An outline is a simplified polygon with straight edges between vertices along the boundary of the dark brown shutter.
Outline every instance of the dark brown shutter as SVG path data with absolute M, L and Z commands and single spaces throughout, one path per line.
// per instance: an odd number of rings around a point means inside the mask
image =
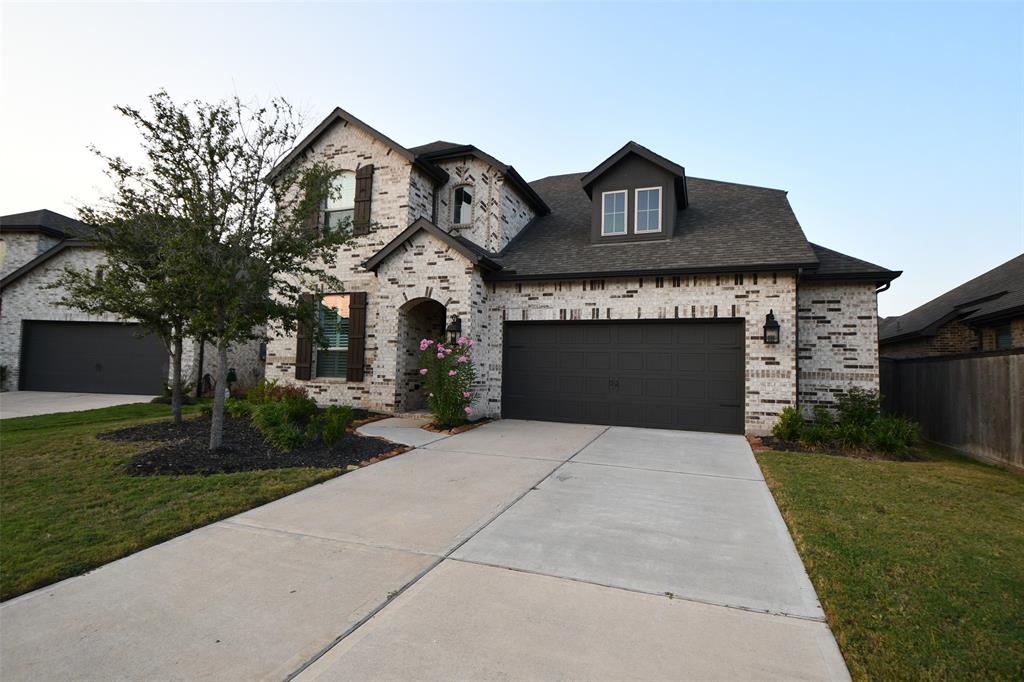
M 357 236 L 369 234 L 371 209 L 372 181 L 374 166 L 371 164 L 360 167 L 356 173 L 356 183 L 353 228 L 353 234 Z
M 311 380 L 313 341 L 313 326 L 308 320 L 299 322 L 297 329 L 295 368 L 294 375 L 297 380 Z M 314 297 L 312 293 L 301 294 L 302 306 L 312 306 L 314 302 Z
M 364 381 L 367 294 L 363 292 L 351 292 L 349 296 L 349 332 L 347 362 L 347 381 Z

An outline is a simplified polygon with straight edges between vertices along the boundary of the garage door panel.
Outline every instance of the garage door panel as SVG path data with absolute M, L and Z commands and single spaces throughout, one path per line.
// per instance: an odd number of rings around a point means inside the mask
M 169 358 L 164 344 L 154 335 L 143 336 L 140 325 L 130 324 L 82 322 L 24 321 L 22 338 L 22 361 L 20 375 L 20 389 L 27 390 L 155 395 L 161 393 L 168 374 Z
M 732 321 L 712 322 L 670 321 L 602 322 L 568 321 L 552 323 L 508 323 L 505 327 L 506 350 L 503 371 L 503 415 L 507 417 L 649 427 L 739 432 L 743 431 L 743 322 Z M 540 368 L 534 357 L 553 359 L 553 366 Z M 535 348 L 535 353 L 514 352 L 528 346 Z

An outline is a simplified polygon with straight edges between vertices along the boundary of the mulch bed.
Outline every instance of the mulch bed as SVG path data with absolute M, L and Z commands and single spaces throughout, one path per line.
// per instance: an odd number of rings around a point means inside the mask
M 208 450 L 211 417 L 202 416 L 184 421 L 179 427 L 167 421 L 144 424 L 98 435 L 102 439 L 125 442 L 158 442 L 159 446 L 136 456 L 126 465 L 129 475 L 157 475 L 208 474 L 300 467 L 333 468 L 351 468 L 375 462 L 410 449 L 383 439 L 363 436 L 349 432 L 331 448 L 318 439 L 290 452 L 283 451 L 269 444 L 246 418 L 225 417 L 223 447 L 215 451 Z
M 921 461 L 926 459 L 916 452 L 911 450 L 898 453 L 888 453 L 871 450 L 853 450 L 830 447 L 809 446 L 798 442 L 783 441 L 772 436 L 752 437 L 748 436 L 748 440 L 751 444 L 753 450 L 760 451 L 770 450 L 792 452 L 811 452 L 836 456 L 873 460 L 904 461 Z M 757 443 L 751 439 L 757 439 Z

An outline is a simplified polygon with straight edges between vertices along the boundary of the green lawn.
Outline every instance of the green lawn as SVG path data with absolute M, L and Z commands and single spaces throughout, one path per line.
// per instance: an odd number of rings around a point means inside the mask
M 819 454 L 767 452 L 756 456 L 794 537 L 854 679 L 1022 679 L 1024 675 L 1024 476 L 932 448 L 920 462 L 873 461 Z
M 124 474 L 121 465 L 142 449 L 141 445 L 96 440 L 97 433 L 169 415 L 168 405 L 143 404 L 0 421 L 0 598 L 6 599 L 67 577 L 73 576 L 187 531 L 294 492 L 339 474 L 337 469 L 287 469 L 202 476 L 165 476 L 135 477 Z

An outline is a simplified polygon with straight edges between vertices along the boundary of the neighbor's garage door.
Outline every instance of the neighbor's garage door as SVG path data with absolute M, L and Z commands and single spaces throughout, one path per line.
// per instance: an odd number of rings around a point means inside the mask
M 744 334 L 742 321 L 690 322 L 674 321 L 623 322 L 506 323 L 502 388 L 502 416 L 510 418 L 738 433 L 744 431 Z
M 139 325 L 111 323 L 26 321 L 23 328 L 20 388 L 25 390 L 156 395 L 161 393 L 168 372 L 169 356 L 164 344 L 155 336 L 138 337 Z

